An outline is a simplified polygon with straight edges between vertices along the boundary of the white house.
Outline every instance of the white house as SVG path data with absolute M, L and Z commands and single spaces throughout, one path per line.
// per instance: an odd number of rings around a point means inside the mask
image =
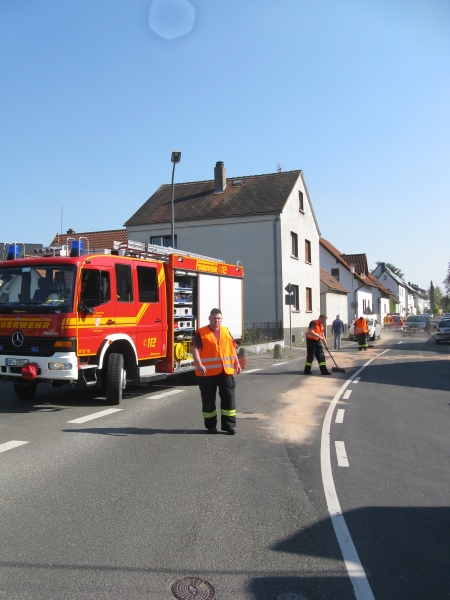
M 391 298 L 396 301 L 394 294 L 369 273 L 367 259 L 365 254 L 343 254 L 327 240 L 320 238 L 320 257 L 321 267 L 349 290 L 348 299 L 348 316 L 349 322 L 362 315 L 376 314 L 382 323 L 384 317 L 389 311 L 389 303 Z
M 241 262 L 244 267 L 244 286 L 245 294 L 244 313 L 246 322 L 282 322 L 286 343 L 289 338 L 289 313 L 292 307 L 286 304 L 286 287 L 291 283 L 293 292 L 292 319 L 293 342 L 301 340 L 312 318 L 317 318 L 320 312 L 319 229 L 302 170 L 268 174 L 227 178 L 224 163 L 217 162 L 214 171 L 214 179 L 204 181 L 174 184 L 175 246 L 181 249 L 222 259 L 229 263 Z M 169 246 L 171 242 L 171 185 L 165 183 L 125 223 L 129 239 Z
M 407 285 L 399 276 L 395 274 L 388 268 L 384 262 L 380 262 L 372 272 L 372 275 L 384 286 L 390 289 L 398 299 L 397 307 L 397 311 L 401 316 L 405 316 L 408 312 L 408 308 L 414 305 L 414 297 L 408 299 L 408 293 L 411 293 Z
M 321 313 L 327 315 L 328 319 L 327 323 L 328 329 L 331 325 L 337 314 L 346 325 L 348 322 L 348 300 L 349 290 L 346 288 L 328 272 L 321 267 L 320 274 Z

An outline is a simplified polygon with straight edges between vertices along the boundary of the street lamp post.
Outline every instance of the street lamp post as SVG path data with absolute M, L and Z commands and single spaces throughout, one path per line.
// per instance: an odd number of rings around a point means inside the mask
M 175 248 L 175 243 L 174 222 L 174 176 L 175 168 L 176 164 L 180 162 L 181 158 L 181 151 L 177 150 L 173 150 L 171 157 L 171 161 L 173 164 L 172 176 L 171 191 L 171 242 L 172 248 Z

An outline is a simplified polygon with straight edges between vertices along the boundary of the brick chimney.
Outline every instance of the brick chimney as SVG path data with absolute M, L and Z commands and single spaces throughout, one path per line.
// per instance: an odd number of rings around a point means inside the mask
M 214 170 L 214 193 L 221 193 L 225 190 L 226 186 L 226 170 L 222 161 L 217 161 Z
M 75 230 L 71 228 L 70 227 L 67 231 L 67 235 L 71 235 L 75 234 Z

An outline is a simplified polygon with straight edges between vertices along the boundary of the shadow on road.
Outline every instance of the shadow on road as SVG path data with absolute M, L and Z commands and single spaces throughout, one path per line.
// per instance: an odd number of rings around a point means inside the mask
M 101 435 L 121 436 L 136 435 L 151 435 L 158 434 L 181 435 L 188 435 L 192 434 L 197 435 L 203 435 L 207 434 L 206 429 L 195 430 L 191 429 L 160 429 L 144 428 L 124 427 L 122 428 L 94 428 L 72 429 L 64 429 L 63 432 L 76 433 L 85 433 Z
M 375 598 L 386 600 L 399 600 L 419 597 L 436 598 L 449 597 L 450 583 L 450 554 L 449 550 L 450 528 L 450 507 L 368 507 L 345 512 L 344 516 Z M 329 539 L 330 520 L 324 520 L 274 545 L 272 550 L 303 555 L 311 555 L 336 559 L 343 557 L 333 544 L 325 543 Z M 323 586 L 323 581 L 311 578 L 309 573 L 306 578 L 287 578 L 285 582 L 280 576 L 256 578 L 252 581 L 251 590 L 255 598 L 264 598 L 262 591 L 268 587 L 302 592 L 307 598 L 352 598 L 349 594 L 336 595 L 332 593 L 320 595 L 317 585 Z M 328 579 L 328 591 L 334 590 L 337 581 Z M 291 587 L 297 583 L 296 590 Z

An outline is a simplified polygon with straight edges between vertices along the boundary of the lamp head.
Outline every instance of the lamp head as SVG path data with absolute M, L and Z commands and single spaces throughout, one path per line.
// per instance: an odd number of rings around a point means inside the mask
M 179 163 L 181 159 L 181 151 L 177 150 L 173 150 L 175 151 L 172 151 L 171 160 L 172 163 Z

